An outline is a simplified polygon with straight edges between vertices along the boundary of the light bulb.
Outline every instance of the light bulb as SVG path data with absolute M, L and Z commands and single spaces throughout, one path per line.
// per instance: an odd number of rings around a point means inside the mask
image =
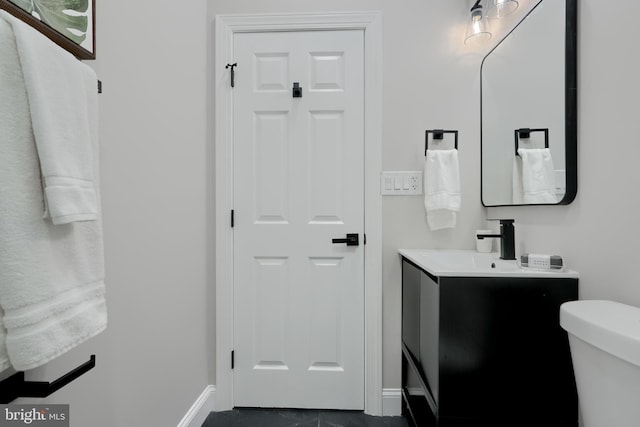
M 518 1 L 514 0 L 492 0 L 491 4 L 487 12 L 487 17 L 494 19 L 501 18 L 511 14 L 517 9 L 519 5 Z
M 467 27 L 464 44 L 471 45 L 481 44 L 487 41 L 492 37 L 488 27 L 487 21 L 484 16 L 482 6 L 478 5 L 472 9 Z

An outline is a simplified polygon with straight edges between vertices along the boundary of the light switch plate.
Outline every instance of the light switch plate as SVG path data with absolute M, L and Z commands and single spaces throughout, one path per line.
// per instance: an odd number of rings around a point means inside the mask
M 423 195 L 423 186 L 422 171 L 383 171 L 381 174 L 381 195 Z

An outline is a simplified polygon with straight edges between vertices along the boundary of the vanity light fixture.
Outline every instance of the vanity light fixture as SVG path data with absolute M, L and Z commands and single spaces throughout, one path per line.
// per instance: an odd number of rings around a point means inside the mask
M 464 44 L 471 45 L 481 44 L 489 40 L 492 36 L 489 30 L 486 16 L 485 16 L 482 5 L 480 4 L 481 0 L 477 0 L 472 8 L 471 7 L 469 21 L 467 27 Z
M 497 18 L 501 18 L 509 15 L 517 9 L 519 5 L 518 1 L 514 0 L 491 0 L 490 6 L 487 11 L 487 17 L 492 19 Z

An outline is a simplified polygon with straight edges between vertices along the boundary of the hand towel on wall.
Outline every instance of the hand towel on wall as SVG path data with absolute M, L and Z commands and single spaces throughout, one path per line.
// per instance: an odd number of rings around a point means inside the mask
M 522 181 L 522 158 L 519 156 L 514 156 L 513 164 L 512 179 L 512 204 L 524 204 L 524 193 Z
M 461 203 L 459 170 L 458 151 L 453 149 L 451 150 L 427 150 L 424 175 L 425 206 L 428 224 L 431 230 L 437 230 L 445 228 L 451 228 L 456 227 L 457 213 L 460 209 Z
M 519 148 L 518 153 L 521 158 L 521 176 L 523 200 L 526 204 L 558 203 L 558 199 L 555 193 L 555 176 L 553 163 L 550 150 L 548 148 L 538 149 L 529 149 Z
M 105 298 L 102 229 L 99 194 L 96 194 L 97 214 L 96 220 L 56 225 L 42 217 L 44 198 L 41 180 L 40 162 L 32 128 L 32 122 L 21 64 L 11 26 L 3 19 L 4 15 L 0 17 L 0 128 L 0 244 L 0 306 L 4 312 L 3 322 L 6 333 L 6 349 L 10 363 L 17 370 L 29 370 L 50 361 L 105 329 L 107 321 Z M 95 154 L 91 159 L 97 179 L 97 95 L 94 81 L 81 80 L 75 83 L 82 87 L 87 98 L 90 141 Z
M 26 87 L 35 138 L 43 179 L 45 202 L 45 213 L 56 225 L 76 221 L 95 220 L 97 216 L 97 199 L 94 187 L 93 153 L 90 138 L 87 98 L 85 94 L 85 86 L 80 82 L 89 81 L 95 92 L 97 85 L 97 77 L 91 68 L 77 60 L 74 56 L 60 48 L 31 27 L 1 10 L 2 17 L 12 26 Z

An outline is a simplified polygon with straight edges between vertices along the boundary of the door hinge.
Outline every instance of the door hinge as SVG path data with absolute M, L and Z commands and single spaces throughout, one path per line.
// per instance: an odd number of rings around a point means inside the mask
M 231 368 L 233 371 L 234 367 L 234 352 L 232 349 L 231 354 Z
M 366 233 L 363 233 L 363 244 L 365 245 L 367 244 L 367 240 Z
M 234 211 L 232 208 L 230 218 L 230 222 L 231 228 L 234 228 L 235 219 L 234 218 L 235 214 L 234 216 Z

